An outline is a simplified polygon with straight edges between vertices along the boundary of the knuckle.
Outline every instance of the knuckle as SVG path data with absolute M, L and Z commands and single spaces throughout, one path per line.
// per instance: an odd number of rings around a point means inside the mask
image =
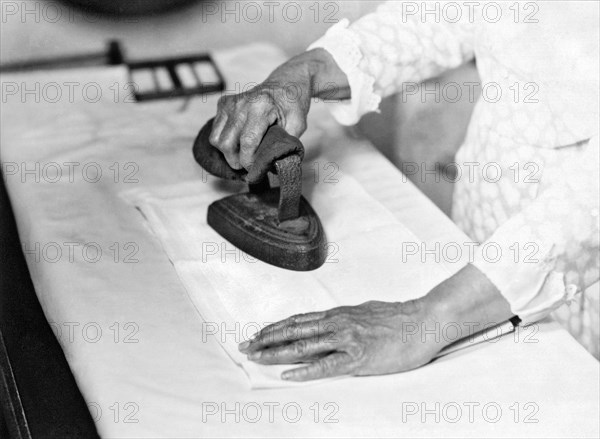
M 255 87 L 255 88 L 252 89 L 247 91 L 243 96 L 244 96 L 244 100 L 251 104 L 254 104 L 260 100 L 261 94 L 262 94 L 260 90 Z
M 336 321 L 340 329 L 347 329 L 350 324 L 351 326 L 352 320 L 351 316 L 348 313 L 344 311 L 345 312 L 340 312 L 336 317 Z
M 340 333 L 340 325 L 335 321 L 330 320 L 321 324 L 317 329 L 320 334 L 324 336 L 325 336 L 331 333 L 335 335 Z
M 307 351 L 308 347 L 308 343 L 304 340 L 300 340 L 300 341 L 294 343 L 293 348 L 293 353 L 299 356 L 304 356 Z
M 325 375 L 330 375 L 335 371 L 336 367 L 336 362 L 332 359 L 330 357 L 319 363 L 320 367 L 320 371 Z
M 261 137 L 254 131 L 250 131 L 243 133 L 240 138 L 240 145 L 244 148 L 253 148 L 259 144 L 261 139 Z
M 291 323 L 284 327 L 282 332 L 284 341 L 292 340 L 297 336 L 296 331 L 297 333 L 297 327 L 295 323 Z
M 236 95 L 236 96 L 233 102 L 233 107 L 236 111 L 240 111 L 246 104 L 246 97 L 243 95 Z
M 299 118 L 299 119 L 297 122 L 298 129 L 300 132 L 304 132 L 307 128 L 307 122 L 303 119 L 305 118 Z
M 257 89 L 252 91 L 249 97 L 249 102 L 252 103 L 255 108 L 262 110 L 272 107 L 275 104 L 275 100 L 269 90 L 265 89 Z
M 219 111 L 223 110 L 227 105 L 229 97 L 227 96 L 221 96 L 218 101 L 217 106 Z
M 365 351 L 361 343 L 351 343 L 350 344 L 346 349 L 346 351 L 351 358 L 356 361 L 362 358 Z
M 297 323 L 296 322 L 292 322 L 288 327 L 288 330 L 290 334 L 297 334 L 299 328 Z
M 219 135 L 213 130 L 209 137 L 209 141 L 213 146 L 218 147 L 219 147 Z
M 222 151 L 225 155 L 227 159 L 232 158 L 234 158 L 234 149 L 232 144 L 223 140 L 223 136 L 221 136 L 221 137 L 217 143 L 217 148 Z
M 353 340 L 353 331 L 347 327 L 345 326 L 338 330 L 337 335 L 340 340 L 345 343 L 347 343 Z
M 217 107 L 218 111 L 222 112 L 226 114 L 229 114 L 233 112 L 237 109 L 238 102 L 240 102 L 240 95 L 225 95 L 220 98 L 218 102 L 218 106 Z

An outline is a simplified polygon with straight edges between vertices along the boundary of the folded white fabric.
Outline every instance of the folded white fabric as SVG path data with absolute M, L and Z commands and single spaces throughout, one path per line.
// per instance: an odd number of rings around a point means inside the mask
M 247 374 L 253 388 L 278 387 L 299 385 L 279 379 L 281 372 L 293 366 L 265 366 L 249 362 L 236 346 L 266 325 L 294 314 L 329 309 L 337 306 L 358 304 L 370 300 L 399 301 L 419 297 L 450 275 L 441 264 L 424 263 L 414 258 L 402 261 L 403 242 L 418 243 L 418 239 L 383 206 L 367 194 L 357 181 L 341 172 L 336 183 L 314 183 L 305 177 L 303 186 L 305 195 L 321 219 L 328 239 L 328 260 L 322 267 L 312 272 L 297 272 L 281 269 L 262 262 L 238 250 L 206 224 L 206 215 L 209 204 L 229 193 L 211 176 L 207 182 L 195 181 L 147 190 L 137 189 L 123 193 L 125 199 L 140 210 L 173 264 L 193 303 L 205 322 L 205 333 L 216 336 L 226 352 Z

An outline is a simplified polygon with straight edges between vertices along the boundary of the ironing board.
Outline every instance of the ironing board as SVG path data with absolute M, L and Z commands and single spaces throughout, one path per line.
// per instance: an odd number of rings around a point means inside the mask
M 102 437 L 486 437 L 598 437 L 598 363 L 555 322 L 548 320 L 528 330 L 448 356 L 428 366 L 406 374 L 348 379 L 299 388 L 251 391 L 243 372 L 228 359 L 196 313 L 165 254 L 139 218 L 117 195 L 132 185 L 148 186 L 195 180 L 202 185 L 202 173 L 191 157 L 191 143 L 201 124 L 215 112 L 217 96 L 195 99 L 184 108 L 180 101 L 139 104 L 127 103 L 113 92 L 124 85 L 126 74 L 120 67 L 100 70 L 85 70 L 1 78 L 5 81 L 63 83 L 75 79 L 83 84 L 98 84 L 104 95 L 95 103 L 80 99 L 60 103 L 8 101 L 2 111 L 2 163 L 36 164 L 51 173 L 49 163 L 78 163 L 72 182 L 52 183 L 54 174 L 42 174 L 39 183 L 23 181 L 20 168 L 5 180 L 38 300 L 60 344 L 98 430 Z M 335 165 L 356 179 L 368 193 L 383 204 L 428 245 L 471 241 L 367 142 L 352 141 L 347 148 L 320 148 L 307 154 L 324 179 Z M 232 92 L 264 77 L 284 56 L 272 46 L 257 45 L 249 48 L 214 54 Z M 53 255 L 35 252 L 54 242 L 67 252 L 67 242 L 97 243 L 105 255 L 93 263 L 95 253 L 73 263 L 66 256 L 52 263 Z M 319 104 L 312 109 L 309 136 L 350 136 L 328 118 L 326 108 Z M 398 182 L 393 191 L 378 192 L 378 178 Z M 465 257 L 447 267 L 454 272 L 464 264 Z M 90 173 L 80 174 L 85 165 Z M 104 178 L 97 179 L 99 168 Z

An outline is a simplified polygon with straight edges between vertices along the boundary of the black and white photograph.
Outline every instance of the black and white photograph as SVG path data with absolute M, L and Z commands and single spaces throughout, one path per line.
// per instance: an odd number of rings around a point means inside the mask
M 259 438 L 600 438 L 600 1 L 218 0 L 0 0 L 0 439 Z

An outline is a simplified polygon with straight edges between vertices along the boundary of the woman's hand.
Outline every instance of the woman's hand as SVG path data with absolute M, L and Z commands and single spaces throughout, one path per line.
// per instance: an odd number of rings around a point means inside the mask
M 257 148 L 268 128 L 275 123 L 282 127 L 291 135 L 298 137 L 306 130 L 306 121 L 312 96 L 320 96 L 320 90 L 328 91 L 328 98 L 344 99 L 350 96 L 349 87 L 346 77 L 329 54 L 320 48 L 295 57 L 279 67 L 262 83 L 248 91 L 237 95 L 225 95 L 219 100 L 217 112 L 209 140 L 211 144 L 220 150 L 231 167 L 235 169 L 248 168 L 252 166 Z M 330 84 L 329 88 L 319 86 L 320 81 Z
M 226 95 L 220 98 L 212 132 L 209 139 L 210 143 L 222 152 L 230 166 L 235 169 L 248 168 L 252 165 L 255 153 L 267 129 L 276 122 L 290 134 L 297 137 L 301 135 L 306 129 L 306 119 L 310 104 L 310 87 L 307 79 L 298 74 L 296 78 L 290 78 L 288 83 L 281 80 L 266 82 L 259 85 L 244 93 L 237 95 Z
M 404 303 L 392 303 L 373 301 L 359 305 L 335 308 L 328 311 L 297 315 L 265 328 L 251 341 L 240 345 L 240 350 L 248 355 L 249 359 L 262 364 L 305 363 L 311 364 L 283 373 L 282 379 L 302 381 L 342 375 L 374 375 L 400 372 L 416 368 L 430 362 L 445 345 L 443 341 L 434 337 L 422 337 L 422 328 L 429 327 L 428 317 L 419 301 L 411 301 Z
M 248 355 L 248 359 L 263 364 L 278 364 L 309 363 L 301 367 L 284 372 L 282 378 L 287 380 L 302 381 L 342 375 L 371 375 L 395 373 L 417 368 L 429 362 L 446 346 L 458 339 L 444 337 L 446 325 L 458 326 L 465 329 L 461 338 L 469 336 L 485 328 L 504 322 L 513 316 L 508 303 L 493 284 L 474 266 L 468 265 L 456 274 L 437 286 L 422 298 L 402 303 L 392 303 L 372 301 L 356 306 L 339 307 L 326 311 L 297 315 L 264 328 L 252 340 L 239 344 L 240 351 Z

